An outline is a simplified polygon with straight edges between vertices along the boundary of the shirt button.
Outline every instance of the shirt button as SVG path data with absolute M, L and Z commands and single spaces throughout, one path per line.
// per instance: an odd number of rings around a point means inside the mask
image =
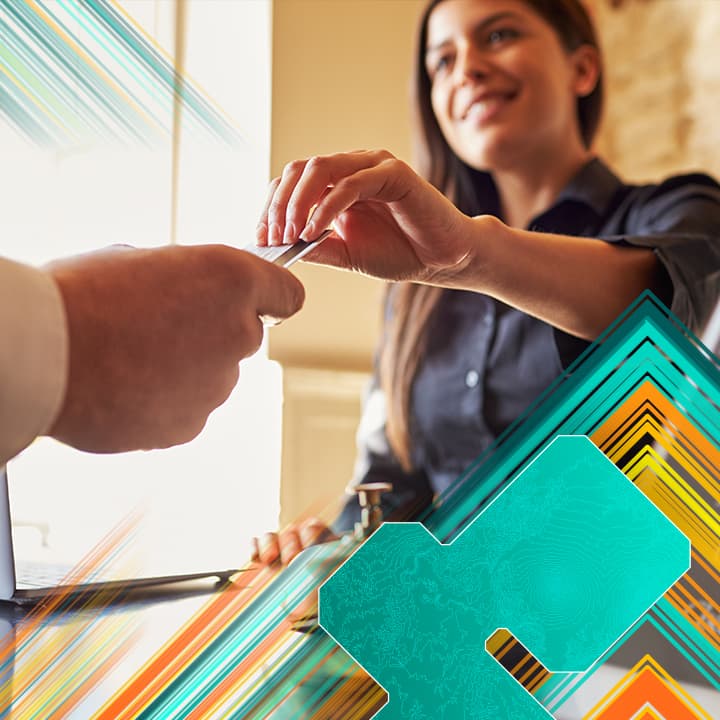
M 465 383 L 468 388 L 472 388 L 476 387 L 479 381 L 479 373 L 475 370 L 471 370 L 466 373 L 465 379 Z

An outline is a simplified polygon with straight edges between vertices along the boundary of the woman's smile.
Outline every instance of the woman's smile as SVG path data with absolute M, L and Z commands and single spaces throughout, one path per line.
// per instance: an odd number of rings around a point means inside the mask
M 494 121 L 516 98 L 518 92 L 504 91 L 489 91 L 483 90 L 474 94 L 470 99 L 462 103 L 462 99 L 457 103 L 460 107 L 458 118 L 461 123 L 465 123 L 471 127 L 481 127 Z

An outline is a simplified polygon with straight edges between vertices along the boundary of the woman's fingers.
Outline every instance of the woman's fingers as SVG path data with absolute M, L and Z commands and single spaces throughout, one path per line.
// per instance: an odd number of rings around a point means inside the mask
M 304 522 L 299 529 L 299 534 L 300 540 L 304 549 L 316 544 L 327 542 L 338 539 L 338 536 L 334 534 L 326 524 L 320 520 L 313 518 Z
M 260 554 L 259 545 L 259 541 L 257 537 L 253 537 L 251 540 L 251 561 L 257 563 L 259 562 Z
M 296 160 L 286 165 L 281 176 L 271 182 L 266 203 L 257 226 L 257 242 L 261 245 L 276 245 L 295 242 L 301 236 L 307 240 L 312 240 L 331 224 L 332 220 L 341 212 L 359 199 L 376 197 L 387 202 L 399 199 L 403 191 L 397 190 L 402 173 L 407 166 L 384 150 L 372 151 L 362 151 L 315 157 L 305 160 Z
M 279 559 L 280 555 L 280 548 L 277 533 L 269 532 L 254 540 L 254 544 L 256 547 L 257 561 L 264 565 L 271 565 Z
M 336 535 L 321 521 L 316 519 L 310 519 L 298 526 L 291 526 L 279 533 L 270 532 L 252 540 L 252 560 L 264 565 L 271 565 L 279 560 L 282 565 L 287 565 L 304 549 L 315 544 L 337 539 Z
M 330 235 L 321 243 L 314 247 L 304 256 L 303 260 L 307 262 L 330 266 L 346 270 L 354 270 L 348 250 L 347 245 L 341 238 L 334 235 Z
M 266 229 L 264 235 L 270 245 L 295 242 L 302 234 L 313 207 L 321 200 L 328 187 L 360 170 L 371 167 L 391 157 L 386 151 L 360 151 L 326 156 L 318 156 L 305 160 L 294 161 L 285 166 L 281 175 L 271 186 L 272 191 L 258 228 L 265 224 Z M 260 244 L 263 244 L 260 238 L 261 234 L 259 229 L 258 235 Z M 326 228 L 322 227 L 317 234 Z
M 303 549 L 297 528 L 291 527 L 284 530 L 279 534 L 274 532 L 266 533 L 257 540 L 257 562 L 266 565 L 271 565 L 275 563 L 279 560 L 281 564 L 286 565 Z
M 285 166 L 268 209 L 269 245 L 278 245 L 296 241 L 301 228 L 297 228 L 292 217 L 287 217 L 288 203 L 298 182 L 303 174 L 308 161 L 298 160 L 292 162 Z
M 332 188 L 319 200 L 311 218 L 301 234 L 304 239 L 313 240 L 341 214 L 359 202 L 368 200 L 389 203 L 400 201 L 409 191 L 408 178 L 405 172 L 406 165 L 394 159 L 387 159 L 375 165 L 358 170 L 337 180 Z
M 268 212 L 278 186 L 280 182 L 280 178 L 275 178 L 270 182 L 267 193 L 265 204 L 256 228 L 256 240 L 258 245 L 264 246 L 268 244 Z
M 280 534 L 279 538 L 280 558 L 281 564 L 286 565 L 290 563 L 303 549 L 297 528 L 292 527 L 285 530 Z
M 258 243 L 266 236 L 270 244 L 291 243 L 300 238 L 311 241 L 332 225 L 337 233 L 307 257 L 311 261 L 357 270 L 390 280 L 411 280 L 423 282 L 457 265 L 469 254 L 469 243 L 463 222 L 466 218 L 434 187 L 420 178 L 409 166 L 386 151 L 361 151 L 312 158 L 288 164 L 274 186 L 266 217 L 261 218 Z M 344 251 L 336 240 L 348 242 L 348 248 Z

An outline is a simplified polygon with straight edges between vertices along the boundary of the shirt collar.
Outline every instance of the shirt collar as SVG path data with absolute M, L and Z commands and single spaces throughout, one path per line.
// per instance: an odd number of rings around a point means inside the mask
M 573 201 L 582 203 L 590 207 L 599 216 L 604 216 L 614 196 L 623 185 L 620 179 L 598 158 L 591 158 L 576 174 L 558 196 L 555 207 L 564 201 Z

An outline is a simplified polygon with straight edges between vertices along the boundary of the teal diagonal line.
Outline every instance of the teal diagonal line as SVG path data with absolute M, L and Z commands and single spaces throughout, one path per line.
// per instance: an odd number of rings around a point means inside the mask
M 53 146 L 61 140 L 52 128 L 47 126 L 42 117 L 37 117 L 31 108 L 27 108 L 19 95 L 17 87 L 12 84 L 4 74 L 0 73 L 0 113 L 17 132 L 25 136 L 37 145 L 44 146 Z
M 176 85 L 174 68 L 153 46 L 147 43 L 137 30 L 124 19 L 110 4 L 101 0 L 85 0 L 84 4 L 88 9 L 107 30 L 112 35 L 130 52 L 146 71 L 163 83 L 168 90 L 172 92 Z M 188 111 L 192 113 L 219 136 L 228 141 L 238 141 L 238 133 L 225 120 L 190 83 L 184 82 L 183 87 L 183 101 Z
M 166 720 L 183 718 L 196 706 L 244 660 L 258 647 L 271 632 L 287 621 L 288 611 L 311 594 L 348 555 L 356 544 L 349 539 L 340 543 L 317 546 L 309 549 L 269 585 L 263 594 L 244 609 L 209 643 L 197 655 L 167 686 L 143 712 L 142 717 Z
M 667 599 L 661 599 L 653 609 L 650 614 L 656 625 L 685 657 L 716 689 L 720 690 L 720 653 L 714 645 L 681 613 Z
M 294 654 L 285 656 L 281 663 L 277 663 L 249 697 L 234 704 L 228 713 L 228 717 L 239 720 L 269 718 L 275 713 L 287 718 L 314 717 L 315 713 L 335 688 L 342 684 L 345 674 L 356 666 L 354 661 L 340 648 L 335 647 L 333 653 L 324 633 L 316 632 L 308 636 L 298 636 L 299 643 Z M 317 680 L 308 682 L 308 678 L 314 676 Z
M 37 127 L 44 127 L 49 135 L 71 135 L 81 125 L 86 125 L 79 115 L 70 113 L 74 102 L 76 108 L 81 99 L 74 93 L 67 90 L 70 86 L 61 80 L 52 67 L 40 59 L 40 54 L 31 32 L 20 37 L 0 15 L 0 64 L 4 83 L 12 89 L 2 103 L 5 111 L 13 114 L 18 113 Z
M 4 75 L 3 86 L 14 88 L 2 94 L 0 114 L 18 130 L 34 142 L 47 145 L 71 144 L 90 138 L 111 138 L 149 146 L 170 135 L 174 95 L 179 92 L 186 111 L 183 116 L 187 128 L 192 131 L 199 129 L 227 143 L 236 144 L 243 139 L 228 119 L 186 79 L 178 84 L 174 66 L 107 0 L 38 0 L 38 9 L 21 0 L 0 0 L 0 75 Z
M 110 32 L 104 22 L 98 20 L 92 8 L 84 4 L 70 2 L 63 5 L 64 10 L 77 24 L 82 31 L 75 35 L 89 39 L 83 45 L 85 50 L 103 70 L 111 78 L 122 88 L 157 128 L 161 128 L 166 132 L 170 133 L 171 119 L 168 109 L 171 105 L 172 100 L 167 88 L 157 75 L 138 63 L 135 54 L 129 51 L 119 38 Z M 90 49 L 90 42 L 97 45 L 97 50 Z M 101 61 L 98 51 L 102 51 L 104 57 Z M 131 82 L 127 82 L 124 77 L 129 78 Z
M 42 94 L 44 98 L 56 93 L 65 93 L 64 89 L 68 81 L 75 84 L 76 91 L 81 99 L 80 104 L 73 111 L 63 115 L 63 121 L 72 124 L 78 122 L 99 122 L 107 128 L 115 126 L 138 141 L 144 142 L 144 135 L 142 127 L 132 111 L 124 112 L 124 102 L 96 71 L 91 67 L 39 16 L 28 6 L 23 3 L 14 3 L 10 2 L 4 8 L 24 36 L 19 37 L 20 41 L 36 44 L 44 54 L 46 67 L 55 64 L 55 75 L 61 78 L 45 88 Z M 64 31 L 72 38 L 72 33 L 63 27 Z
M 669 647 L 685 659 L 701 675 L 705 678 L 710 686 L 720 690 L 720 675 L 718 675 L 718 653 L 704 636 L 665 598 L 661 598 L 634 628 L 624 636 L 622 643 L 637 647 L 637 661 L 646 653 L 647 649 L 639 646 L 636 638 L 646 626 L 650 626 L 665 639 Z M 606 660 L 611 660 L 618 646 L 613 646 L 587 673 L 558 674 L 551 676 L 536 694 L 536 698 L 550 711 L 554 713 L 561 709 L 566 702 L 571 701 L 574 694 L 594 678 L 596 672 L 601 669 Z M 624 667 L 629 666 L 626 660 L 619 664 Z

